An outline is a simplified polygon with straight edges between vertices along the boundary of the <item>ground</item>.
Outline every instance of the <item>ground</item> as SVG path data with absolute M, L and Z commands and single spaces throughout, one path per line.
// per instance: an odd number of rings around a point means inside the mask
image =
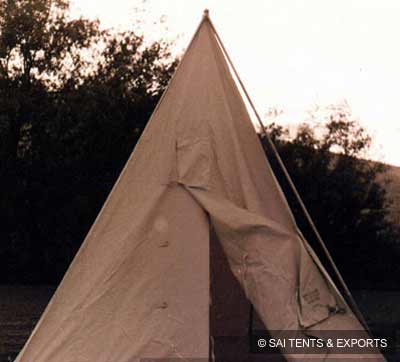
M 54 287 L 44 286 L 37 287 L 11 286 L 0 286 L 0 362 L 8 362 L 13 360 L 29 336 L 35 324 L 39 318 L 54 291 Z M 397 338 L 398 344 L 400 346 L 400 291 L 355 291 L 354 295 L 365 317 L 374 329 L 379 330 L 393 338 Z M 395 356 L 390 357 L 390 361 L 400 361 L 400 353 Z

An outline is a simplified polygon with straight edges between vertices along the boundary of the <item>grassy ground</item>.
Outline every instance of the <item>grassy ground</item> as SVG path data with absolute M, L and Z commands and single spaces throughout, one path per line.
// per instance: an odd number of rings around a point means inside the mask
M 19 351 L 29 336 L 44 309 L 51 297 L 54 291 L 53 287 L 0 286 L 0 362 L 4 362 L 13 361 Z
M 17 354 L 24 344 L 52 295 L 54 291 L 54 287 L 30 287 L 0 286 L 0 362 L 6 362 L 13 361 Z M 356 291 L 354 295 L 364 315 L 369 323 L 377 330 L 382 330 L 386 333 L 391 333 L 392 336 L 397 334 L 398 340 L 400 344 L 400 291 Z M 400 361 L 400 354 L 396 357 L 392 357 L 390 361 Z

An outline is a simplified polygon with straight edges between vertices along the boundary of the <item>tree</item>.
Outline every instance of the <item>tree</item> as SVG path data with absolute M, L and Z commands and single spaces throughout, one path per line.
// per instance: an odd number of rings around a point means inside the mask
M 57 282 L 63 274 L 93 221 L 110 189 L 141 133 L 176 64 L 169 52 L 169 44 L 162 41 L 149 43 L 132 31 L 118 32 L 111 30 L 101 30 L 99 22 L 85 19 L 70 19 L 68 10 L 69 0 L 0 0 L 0 138 L 1 186 L 4 191 L 0 200 L 0 216 L 4 224 L 0 236 L 4 242 L 0 247 L 0 271 L 4 282 Z
M 277 146 L 284 162 L 300 193 L 316 225 L 334 258 L 341 265 L 343 270 L 354 283 L 362 281 L 363 277 L 367 280 L 381 282 L 383 277 L 375 260 L 378 255 L 385 258 L 389 265 L 393 255 L 393 245 L 388 247 L 389 242 L 399 237 L 394 227 L 388 219 L 387 197 L 384 185 L 379 180 L 379 176 L 387 171 L 383 163 L 368 161 L 364 158 L 371 146 L 371 138 L 352 116 L 348 106 L 336 105 L 325 109 L 325 123 L 309 123 L 300 125 L 295 136 L 290 138 L 288 129 L 273 123 L 266 129 Z M 280 180 L 298 219 L 301 228 L 314 240 L 310 229 L 273 156 L 271 154 L 272 165 Z M 365 265 L 369 265 L 367 278 Z M 319 250 L 318 244 L 314 242 L 313 246 Z
M 68 2 L 64 0 L 0 0 L 0 83 L 2 118 L 2 146 L 2 156 L 8 161 L 7 166 L 10 168 L 18 158 L 18 154 L 33 150 L 32 139 L 41 111 L 44 107 L 42 103 L 48 102 L 47 95 L 47 89 L 62 88 L 68 80 L 76 77 L 76 73 L 82 70 L 87 65 L 80 57 L 83 50 L 88 50 L 100 35 L 97 22 L 91 22 L 83 19 L 75 20 L 67 19 Z

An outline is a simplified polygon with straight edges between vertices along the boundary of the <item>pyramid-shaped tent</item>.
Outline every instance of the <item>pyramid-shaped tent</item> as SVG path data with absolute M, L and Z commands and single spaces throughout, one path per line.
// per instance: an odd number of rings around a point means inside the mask
M 336 290 L 299 231 L 282 192 L 272 172 L 208 17 L 205 15 L 175 74 L 152 116 L 141 138 L 86 239 L 28 341 L 17 358 L 17 362 L 132 362 L 147 358 L 209 359 L 210 350 L 210 302 L 224 303 L 219 297 L 210 295 L 210 250 L 218 242 L 232 272 L 268 330 L 295 330 L 301 333 L 329 329 L 363 329 Z M 287 360 L 298 360 L 296 356 L 286 355 Z

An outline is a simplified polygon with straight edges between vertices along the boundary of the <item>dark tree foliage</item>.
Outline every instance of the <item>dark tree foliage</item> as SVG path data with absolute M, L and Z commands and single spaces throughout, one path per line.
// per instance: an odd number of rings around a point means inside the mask
M 386 166 L 381 163 L 367 161 L 361 158 L 371 145 L 371 139 L 362 127 L 345 112 L 338 112 L 331 115 L 323 129 L 302 124 L 294 137 L 289 137 L 289 130 L 273 123 L 266 129 L 274 142 L 309 212 L 333 257 L 348 281 L 358 287 L 383 287 L 394 283 L 394 273 L 399 255 L 396 243 L 400 240 L 398 232 L 388 217 L 388 201 L 384 185 L 379 180 L 386 171 Z M 264 144 L 273 168 L 293 209 L 300 227 L 324 261 L 324 265 L 329 265 L 312 231 L 271 151 L 264 140 Z
M 169 45 L 163 42 L 148 43 L 132 31 L 120 32 L 101 30 L 97 21 L 68 18 L 68 0 L 0 0 L 0 183 L 2 191 L 0 199 L 0 283 L 58 283 L 89 229 L 144 128 L 176 65 L 169 52 Z M 384 187 L 376 182 L 377 176 L 385 171 L 383 165 L 359 160 L 370 145 L 370 137 L 344 112 L 336 112 L 322 134 L 307 126 L 302 126 L 294 139 L 289 138 L 285 129 L 275 126 L 269 127 L 270 133 L 329 248 L 348 280 L 376 280 L 377 284 L 392 278 L 396 255 L 392 246 L 398 237 L 386 216 Z M 296 214 L 301 215 L 271 153 L 267 150 L 271 162 Z M 299 224 L 306 233 L 310 234 L 304 219 L 299 216 Z
M 0 240 L 0 282 L 44 283 L 58 281 L 67 268 L 133 148 L 176 65 L 169 52 L 169 44 L 158 42 L 147 44 L 143 38 L 130 31 L 118 32 L 101 30 L 97 21 L 68 18 L 68 0 L 0 0 L 0 167 L 2 193 L 0 200 Z

